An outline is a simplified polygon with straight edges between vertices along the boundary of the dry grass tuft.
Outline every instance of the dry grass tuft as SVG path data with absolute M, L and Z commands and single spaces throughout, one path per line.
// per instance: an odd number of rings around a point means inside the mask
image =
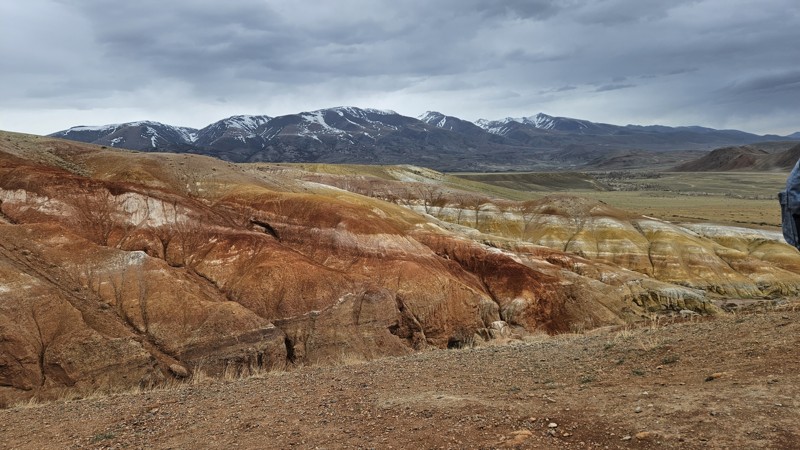
M 47 403 L 42 401 L 35 396 L 25 400 L 21 401 L 10 405 L 10 409 L 27 409 L 39 407 Z

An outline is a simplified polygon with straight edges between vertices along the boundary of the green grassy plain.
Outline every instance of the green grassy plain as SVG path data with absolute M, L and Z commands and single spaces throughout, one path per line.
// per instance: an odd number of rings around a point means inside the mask
M 608 173 L 549 173 L 453 174 L 471 181 L 495 185 L 527 192 L 535 197 L 558 193 L 570 194 L 600 200 L 616 207 L 632 212 L 675 222 L 712 222 L 722 224 L 755 228 L 776 229 L 780 227 L 780 211 L 776 193 L 783 189 L 788 174 L 780 172 L 758 172 L 630 173 L 612 172 Z

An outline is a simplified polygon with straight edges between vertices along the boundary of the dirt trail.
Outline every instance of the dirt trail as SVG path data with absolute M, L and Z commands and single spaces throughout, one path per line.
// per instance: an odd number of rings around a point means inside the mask
M 202 382 L 173 389 L 0 410 L 0 448 L 543 448 L 800 448 L 800 315 L 794 303 L 778 310 L 630 329 L 606 329 L 583 335 L 542 336 L 520 343 L 471 349 L 431 351 L 408 356 L 334 367 L 307 367 L 245 380 Z

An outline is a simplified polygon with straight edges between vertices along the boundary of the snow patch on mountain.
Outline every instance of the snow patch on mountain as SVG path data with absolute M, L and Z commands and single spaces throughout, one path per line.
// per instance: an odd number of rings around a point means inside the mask
M 526 123 L 534 125 L 536 128 L 549 130 L 555 128 L 556 123 L 553 117 L 540 113 L 533 116 L 522 118 L 522 123 Z
M 149 137 L 152 149 L 158 147 L 157 141 L 162 137 L 158 133 L 153 127 L 149 125 L 145 125 L 145 131 L 142 135 L 143 139 Z
M 93 126 L 78 126 L 72 127 L 68 129 L 63 132 L 65 134 L 72 132 L 93 131 L 107 131 L 110 133 L 114 131 L 124 124 L 107 124 L 109 125 Z
M 349 106 L 341 106 L 328 109 L 323 109 L 312 112 L 315 113 L 323 113 L 328 111 L 332 111 L 345 118 L 348 115 L 371 122 L 375 122 L 368 118 L 368 114 L 377 115 L 397 115 L 396 111 L 370 108 L 361 108 Z
M 316 124 L 320 126 L 324 132 L 334 134 L 345 134 L 342 130 L 332 127 L 325 122 L 324 115 L 324 110 L 319 110 L 308 113 L 303 113 L 299 115 L 308 122 L 310 122 L 305 129 L 306 132 L 310 132 L 312 131 L 308 128 Z
M 368 119 L 368 114 L 382 116 L 387 116 L 398 115 L 395 111 L 391 110 L 387 110 L 371 108 L 367 108 L 345 107 L 351 114 L 361 118 Z
M 317 110 L 309 112 L 298 114 L 303 120 L 297 127 L 297 135 L 311 138 L 319 142 L 322 142 L 318 135 L 320 134 L 327 135 L 331 135 L 342 138 L 350 139 L 352 136 L 348 132 L 330 125 L 326 121 L 324 116 L 327 110 Z M 340 116 L 343 113 L 339 112 Z
M 325 122 L 324 118 L 325 114 L 332 112 L 337 114 L 351 124 L 362 129 L 364 134 L 373 139 L 381 134 L 382 130 L 387 129 L 398 130 L 399 127 L 385 122 L 378 118 L 374 118 L 375 115 L 384 116 L 398 115 L 395 111 L 369 108 L 365 109 L 354 107 L 344 106 L 318 110 L 300 114 L 305 120 L 315 122 L 323 126 L 323 131 L 327 133 L 350 138 L 354 137 L 350 132 L 337 128 Z M 373 131 L 379 132 L 374 135 L 366 130 Z
M 475 124 L 483 129 L 488 132 L 494 134 L 504 136 L 513 129 L 509 125 L 510 123 L 515 122 L 524 123 L 519 120 L 510 117 L 503 120 L 492 120 L 480 119 L 475 122 Z
M 355 117 L 362 118 L 366 117 L 365 113 L 369 111 L 354 107 L 344 106 L 342 107 L 336 107 L 329 109 L 332 111 L 343 117 L 346 115 L 354 116 Z M 323 109 L 315 111 L 313 112 L 323 112 L 327 110 Z
M 229 127 L 238 128 L 254 134 L 259 127 L 269 122 L 272 118 L 268 116 L 260 115 L 236 115 L 223 120 L 224 124 Z
M 433 126 L 440 128 L 445 128 L 447 121 L 447 116 L 441 113 L 434 111 L 428 111 L 422 115 L 418 117 L 419 120 Z

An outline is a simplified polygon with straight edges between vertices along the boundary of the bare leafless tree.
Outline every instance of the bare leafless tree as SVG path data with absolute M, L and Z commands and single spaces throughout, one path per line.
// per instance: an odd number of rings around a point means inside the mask
M 462 199 L 461 207 L 472 211 L 474 219 L 474 228 L 479 229 L 481 218 L 481 212 L 488 208 L 490 204 L 490 200 L 488 198 L 480 196 L 469 196 Z
M 418 184 L 414 190 L 417 196 L 422 202 L 425 213 L 430 214 L 433 212 L 433 208 L 438 208 L 439 212 L 446 205 L 447 201 L 444 193 L 439 187 L 433 184 Z
M 106 188 L 100 188 L 89 194 L 75 195 L 73 205 L 75 208 L 81 231 L 91 240 L 101 245 L 105 246 L 109 246 L 109 239 L 116 226 L 114 214 L 116 210 L 115 197 Z
M 539 215 L 537 212 L 537 203 L 531 200 L 530 201 L 520 202 L 514 205 L 512 209 L 519 216 L 520 224 L 520 239 L 524 239 L 528 236 L 530 232 L 535 226 L 535 220 Z

